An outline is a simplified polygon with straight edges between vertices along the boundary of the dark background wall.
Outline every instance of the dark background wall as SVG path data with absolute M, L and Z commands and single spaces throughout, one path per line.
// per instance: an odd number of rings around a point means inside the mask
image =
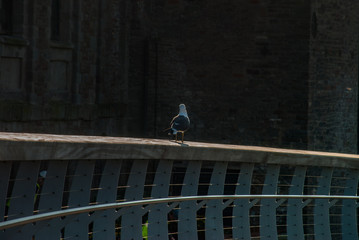
M 178 111 L 178 104 L 186 103 L 191 121 L 191 128 L 185 136 L 186 140 L 347 152 L 357 152 L 357 142 L 358 20 L 356 15 L 358 4 L 351 0 L 339 5 L 336 1 L 289 0 L 285 1 L 257 0 L 230 1 L 226 0 L 108 0 L 104 1 L 94 0 L 81 1 L 61 0 L 27 2 L 15 0 L 17 11 L 5 4 L 6 0 L 1 0 L 1 12 L 13 12 L 1 18 L 0 43 L 0 131 L 6 131 L 148 137 L 167 137 L 162 131 Z
M 340 2 L 331 0 L 326 2 L 320 0 L 313 3 L 311 9 L 312 23 L 310 39 L 309 80 L 309 100 L 308 104 L 309 108 L 308 117 L 308 145 L 309 149 L 328 150 L 339 152 L 352 152 L 356 153 L 357 145 L 358 130 L 357 126 L 358 120 L 358 31 L 358 16 L 357 12 L 359 3 L 355 1 Z

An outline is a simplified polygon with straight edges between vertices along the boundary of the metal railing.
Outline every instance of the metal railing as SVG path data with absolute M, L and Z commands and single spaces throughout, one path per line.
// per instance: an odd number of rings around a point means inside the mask
M 179 144 L 161 140 L 80 136 L 0 133 L 0 192 L 0 239 L 198 239 L 358 239 L 357 208 L 358 197 L 359 159 L 357 155 L 227 145 L 196 143 Z M 38 174 L 46 170 L 46 179 L 41 179 Z

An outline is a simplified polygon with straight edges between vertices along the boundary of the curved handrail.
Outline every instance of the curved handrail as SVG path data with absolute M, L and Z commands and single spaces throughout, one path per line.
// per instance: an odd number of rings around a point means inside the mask
M 359 196 L 331 195 L 206 195 L 204 196 L 193 196 L 173 197 L 165 198 L 147 199 L 116 203 L 101 204 L 90 206 L 81 207 L 49 212 L 20 218 L 6 221 L 4 222 L 0 222 L 0 230 L 10 228 L 40 221 L 48 220 L 54 218 L 78 214 L 94 211 L 98 211 L 111 209 L 144 205 L 165 203 L 172 202 L 197 201 L 202 200 L 234 199 L 346 199 L 359 200 Z

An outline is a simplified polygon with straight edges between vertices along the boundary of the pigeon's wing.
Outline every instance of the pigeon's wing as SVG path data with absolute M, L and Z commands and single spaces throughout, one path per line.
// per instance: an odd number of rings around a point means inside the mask
M 189 123 L 189 118 L 181 115 L 177 115 L 173 120 L 171 126 L 171 128 L 181 131 L 186 131 L 189 127 L 190 121 Z
M 176 120 L 179 116 L 180 115 L 176 115 L 172 120 L 170 124 L 171 128 L 172 126 Z

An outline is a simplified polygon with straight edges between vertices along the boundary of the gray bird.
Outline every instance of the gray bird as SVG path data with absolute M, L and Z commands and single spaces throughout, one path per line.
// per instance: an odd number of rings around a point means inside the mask
M 184 136 L 184 132 L 188 130 L 190 125 L 190 120 L 187 113 L 186 108 L 187 107 L 183 104 L 180 104 L 179 107 L 179 114 L 175 116 L 172 120 L 170 124 L 170 128 L 166 129 L 171 131 L 167 134 L 172 135 L 176 135 L 176 142 L 178 133 L 181 133 L 182 135 L 182 142 L 183 144 Z

